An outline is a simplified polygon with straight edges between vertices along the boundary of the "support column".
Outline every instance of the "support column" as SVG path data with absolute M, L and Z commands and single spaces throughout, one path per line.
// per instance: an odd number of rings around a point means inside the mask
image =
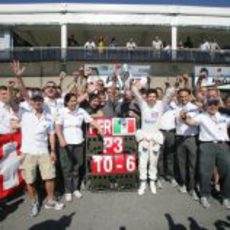
M 65 60 L 66 56 L 67 42 L 68 36 L 67 38 L 68 34 L 67 24 L 62 24 L 61 27 L 61 56 L 62 60 Z
M 171 31 L 171 44 L 172 60 L 175 60 L 177 56 L 177 50 L 176 52 L 177 48 L 177 26 L 173 25 L 172 24 Z
M 177 48 L 177 26 L 172 26 L 171 29 L 171 44 L 172 50 L 176 50 Z

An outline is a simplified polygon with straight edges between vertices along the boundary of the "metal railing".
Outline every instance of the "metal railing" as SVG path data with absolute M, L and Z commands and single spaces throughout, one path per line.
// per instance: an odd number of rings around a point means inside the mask
M 13 60 L 19 60 L 23 62 L 55 61 L 61 61 L 65 62 L 70 61 L 85 61 L 102 62 L 100 61 L 109 62 L 176 62 L 187 62 L 215 64 L 230 64 L 230 50 L 223 50 L 212 52 L 206 51 L 202 51 L 198 49 L 189 49 L 167 50 L 155 50 L 151 47 L 141 47 L 131 50 L 130 50 L 125 47 L 108 48 L 98 49 L 99 48 L 91 49 L 85 49 L 84 47 L 70 48 L 64 50 L 59 47 L 27 47 L 25 48 L 19 48 L 0 50 L 0 61 L 7 62 Z

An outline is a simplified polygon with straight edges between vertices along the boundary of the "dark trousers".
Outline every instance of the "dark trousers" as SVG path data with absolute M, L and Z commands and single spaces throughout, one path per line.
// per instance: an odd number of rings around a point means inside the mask
M 179 180 L 180 185 L 187 185 L 188 189 L 189 190 L 193 190 L 195 187 L 195 179 L 197 171 L 197 138 L 192 136 L 187 137 L 185 136 L 177 136 L 176 138 L 176 142 L 177 148 L 176 152 L 178 164 L 179 167 L 180 181 Z M 188 179 L 187 181 L 187 177 L 188 175 Z
M 63 173 L 64 178 L 65 192 L 67 193 L 71 193 L 75 191 L 80 189 L 80 178 L 81 172 L 83 165 L 83 144 L 79 144 L 81 145 L 68 145 L 64 148 L 62 150 L 60 156 L 61 165 Z
M 199 147 L 200 159 L 199 163 L 200 183 L 200 190 L 201 196 L 205 196 L 206 197 L 210 195 L 211 191 L 210 183 L 214 167 L 216 165 L 220 174 L 221 184 L 221 191 L 223 198 L 230 198 L 230 149 L 227 143 L 201 143 Z
M 161 130 L 164 136 L 164 142 L 162 146 L 161 147 L 158 163 L 158 173 L 159 177 L 164 177 L 169 180 L 175 177 L 174 168 L 175 150 L 175 132 L 173 131 L 167 131 Z

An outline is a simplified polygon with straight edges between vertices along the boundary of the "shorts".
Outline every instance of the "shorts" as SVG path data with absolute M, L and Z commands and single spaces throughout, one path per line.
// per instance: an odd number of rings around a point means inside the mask
M 56 177 L 55 170 L 55 166 L 51 158 L 50 154 L 35 155 L 25 154 L 24 160 L 22 164 L 22 173 L 23 177 L 27 184 L 32 184 L 35 182 L 37 174 L 37 168 L 38 166 L 42 179 L 43 180 L 50 180 L 55 178 Z

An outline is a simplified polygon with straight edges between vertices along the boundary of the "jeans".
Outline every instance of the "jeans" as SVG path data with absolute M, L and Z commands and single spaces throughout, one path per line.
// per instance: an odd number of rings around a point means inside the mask
M 83 144 L 75 145 L 70 144 L 61 149 L 60 158 L 61 166 L 63 173 L 65 189 L 66 194 L 67 193 L 71 193 L 75 191 L 80 189 L 80 176 L 81 172 L 83 169 Z

